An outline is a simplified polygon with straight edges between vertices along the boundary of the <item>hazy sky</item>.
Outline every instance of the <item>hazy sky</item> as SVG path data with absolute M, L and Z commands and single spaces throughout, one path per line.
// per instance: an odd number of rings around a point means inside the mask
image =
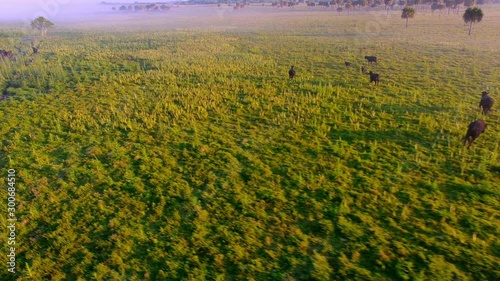
M 105 9 L 109 9 L 109 7 L 95 5 L 103 1 L 101 0 L 0 0 L 2 4 L 2 8 L 0 10 L 0 21 L 5 20 L 20 20 L 24 21 L 32 19 L 39 16 L 43 16 L 50 19 L 54 19 L 86 14 Z M 147 0 L 105 0 L 105 2 L 114 3 L 132 3 L 137 1 L 140 2 L 151 2 Z

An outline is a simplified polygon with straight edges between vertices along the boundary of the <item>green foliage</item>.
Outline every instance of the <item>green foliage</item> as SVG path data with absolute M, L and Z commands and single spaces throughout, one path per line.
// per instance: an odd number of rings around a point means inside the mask
M 312 260 L 312 264 L 314 268 L 313 273 L 312 271 L 312 276 L 314 280 L 323 281 L 331 280 L 331 276 L 333 272 L 333 270 L 331 269 L 329 264 L 327 258 L 315 252 L 313 255 Z
M 16 168 L 18 211 L 17 280 L 483 280 L 499 280 L 500 245 L 498 241 L 500 211 L 498 110 L 484 117 L 477 106 L 481 91 L 488 88 L 492 96 L 497 95 L 500 76 L 495 58 L 499 56 L 497 27 L 485 25 L 476 42 L 463 39 L 461 17 L 425 17 L 427 22 L 441 26 L 430 33 L 428 24 L 417 24 L 410 30 L 398 25 L 399 18 L 389 18 L 376 34 L 357 32 L 374 20 L 369 14 L 353 16 L 348 20 L 320 11 L 303 10 L 292 13 L 267 12 L 256 24 L 254 16 L 229 15 L 225 18 L 206 16 L 195 19 L 205 23 L 202 28 L 181 17 L 134 19 L 131 29 L 61 25 L 29 65 L 23 60 L 0 62 L 0 86 L 8 98 L 0 102 L 1 134 L 0 171 Z M 460 143 L 468 123 L 483 117 L 489 126 L 469 151 Z M 370 86 L 368 77 L 359 72 L 361 64 L 381 75 L 380 86 Z M 0 43 L 10 47 L 12 35 L 21 40 L 22 32 L 1 30 Z M 373 54 L 379 58 L 379 65 L 366 65 L 363 56 Z M 295 65 L 298 73 L 292 82 L 287 78 L 290 65 Z M 0 279 L 5 280 L 13 276 L 3 269 Z M 120 27 L 123 18 L 110 18 Z M 353 67 L 346 68 L 343 61 L 350 61 Z M 1 176 L 0 184 L 6 186 L 5 176 Z
M 401 19 L 402 18 L 412 18 L 414 17 L 416 12 L 415 8 L 411 6 L 406 6 L 402 11 Z
M 481 21 L 484 15 L 480 7 L 473 7 L 472 8 L 468 8 L 463 15 L 463 19 L 465 23 L 470 23 L 469 34 L 470 35 L 471 35 L 472 25 L 473 23 Z
M 465 23 L 474 22 L 480 22 L 482 19 L 484 15 L 480 7 L 472 7 L 472 8 L 468 8 L 465 12 L 463 16 L 463 19 Z
M 44 36 L 45 37 L 48 30 L 48 29 L 53 28 L 54 24 L 49 20 L 41 16 L 31 21 L 31 27 L 40 31 L 43 37 Z
M 406 27 L 408 24 L 408 19 L 413 18 L 415 17 L 416 12 L 415 8 L 411 6 L 406 6 L 402 11 L 402 13 L 401 18 L 406 19 Z

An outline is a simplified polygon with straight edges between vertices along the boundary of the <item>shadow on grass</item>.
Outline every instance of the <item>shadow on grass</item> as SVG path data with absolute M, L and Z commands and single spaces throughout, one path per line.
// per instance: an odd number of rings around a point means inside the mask
M 434 133 L 431 133 L 421 128 L 419 132 L 407 131 L 402 129 L 392 128 L 391 129 L 373 130 L 332 130 L 329 134 L 330 140 L 341 139 L 350 143 L 359 142 L 392 142 L 405 147 L 411 148 L 415 145 L 409 143 L 410 141 L 431 144 L 433 139 Z
M 454 201 L 464 200 L 462 199 L 471 200 L 476 200 L 484 196 L 489 196 L 496 197 L 500 196 L 500 192 L 494 189 L 490 189 L 486 186 L 482 185 L 471 185 L 448 182 L 440 186 L 440 190 L 451 200 Z
M 434 113 L 444 111 L 449 111 L 451 110 L 447 107 L 438 105 L 432 106 L 423 105 L 418 103 L 416 103 L 411 105 L 389 104 L 384 104 L 380 106 L 380 110 L 386 112 L 398 114 L 399 113 L 406 114 L 410 113 L 414 115 L 416 115 L 424 113 Z

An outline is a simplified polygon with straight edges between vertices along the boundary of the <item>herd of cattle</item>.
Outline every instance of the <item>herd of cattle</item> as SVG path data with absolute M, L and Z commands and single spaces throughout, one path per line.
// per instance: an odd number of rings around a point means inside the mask
M 468 142 L 468 149 L 474 141 L 478 138 L 480 134 L 484 132 L 487 126 L 484 120 L 477 120 L 469 124 L 467 132 L 464 138 L 464 145 Z M 482 113 L 485 115 L 490 111 L 493 105 L 494 101 L 491 97 L 488 92 L 482 92 L 482 97 L 478 106 L 482 109 Z M 0 59 L 4 60 L 7 59 L 14 59 L 14 54 L 12 51 L 0 50 Z M 369 70 L 368 74 L 370 77 L 370 83 L 375 83 L 375 85 L 378 85 L 380 79 L 380 75 Z M 364 59 L 368 61 L 371 65 L 373 63 L 378 64 L 377 57 L 373 56 L 365 56 Z M 289 79 L 294 79 L 297 70 L 292 65 L 288 73 L 289 75 Z M 33 55 L 34 54 L 38 53 L 38 47 L 36 47 L 32 44 Z M 22 51 L 20 48 L 16 47 L 16 48 L 22 55 L 26 55 L 26 52 Z M 361 69 L 362 74 L 366 74 L 366 69 L 363 65 Z M 349 62 L 345 62 L 345 67 L 350 67 L 352 64 Z M 4 98 L 2 95 L 2 101 Z
M 468 125 L 468 129 L 466 134 L 463 139 L 464 145 L 468 144 L 467 148 L 470 148 L 474 141 L 479 137 L 481 133 L 484 133 L 487 126 L 484 120 L 476 120 Z M 479 106 L 482 111 L 483 115 L 486 115 L 492 108 L 494 101 L 487 91 L 483 91 Z M 375 85 L 378 85 L 380 79 L 380 75 L 369 70 L 368 74 L 370 77 L 370 83 L 375 83 Z M 365 56 L 364 58 L 370 63 L 378 63 L 377 57 L 373 56 Z M 289 73 L 289 79 L 293 79 L 297 73 L 293 65 L 291 67 L 288 73 Z M 366 68 L 362 65 L 361 70 L 362 74 L 366 74 Z M 344 63 L 346 67 L 350 67 L 352 64 L 346 61 Z
M 475 139 L 477 139 L 482 132 L 483 134 L 487 126 L 484 120 L 477 120 L 469 124 L 467 132 L 464 138 L 464 146 L 468 141 L 468 148 L 471 146 Z M 482 109 L 482 113 L 485 115 L 490 111 L 493 105 L 494 101 L 489 95 L 489 93 L 485 91 L 482 92 L 482 97 L 478 106 Z
M 6 60 L 7 59 L 12 60 L 16 60 L 16 55 L 13 51 L 1 50 L 0 51 L 0 61 Z M 37 47 L 33 41 L 30 46 L 32 51 L 31 55 L 35 55 L 39 53 L 40 43 Z M 14 46 L 14 48 L 18 51 L 18 55 L 20 55 L 24 57 L 28 56 L 29 52 L 24 50 L 18 46 Z M 30 64 L 34 60 L 30 59 L 25 60 L 25 62 L 26 66 Z

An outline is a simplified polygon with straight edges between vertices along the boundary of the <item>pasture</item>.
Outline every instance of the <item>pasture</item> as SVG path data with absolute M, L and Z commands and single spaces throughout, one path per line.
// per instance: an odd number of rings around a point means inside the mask
M 399 9 L 386 13 L 385 9 L 338 14 L 335 10 L 250 6 L 236 11 L 226 6 L 177 7 L 164 14 L 111 14 L 59 22 L 43 41 L 38 54 L 0 62 L 0 89 L 5 97 L 0 103 L 1 135 L 0 165 L 2 190 L 7 190 L 7 170 L 16 170 L 16 274 L 7 271 L 7 230 L 0 237 L 2 247 L 0 279 L 27 280 L 500 280 L 500 119 L 500 33 L 500 6 L 483 7 L 484 20 L 474 25 L 471 37 L 460 14 L 440 14 L 420 9 L 406 28 Z M 0 49 L 13 50 L 27 35 L 19 23 L 2 23 Z M 483 118 L 489 126 L 468 150 L 462 140 L 470 122 Z M 482 91 L 488 91 L 496 102 L 488 116 L 483 116 L 478 106 Z M 370 75 L 361 74 L 361 66 L 380 75 L 379 86 L 370 83 Z M 5 194 L 0 221 L 8 226 Z M 379 64 L 368 64 L 364 56 L 377 56 Z M 288 79 L 288 71 L 293 64 L 297 73 L 293 80 Z

